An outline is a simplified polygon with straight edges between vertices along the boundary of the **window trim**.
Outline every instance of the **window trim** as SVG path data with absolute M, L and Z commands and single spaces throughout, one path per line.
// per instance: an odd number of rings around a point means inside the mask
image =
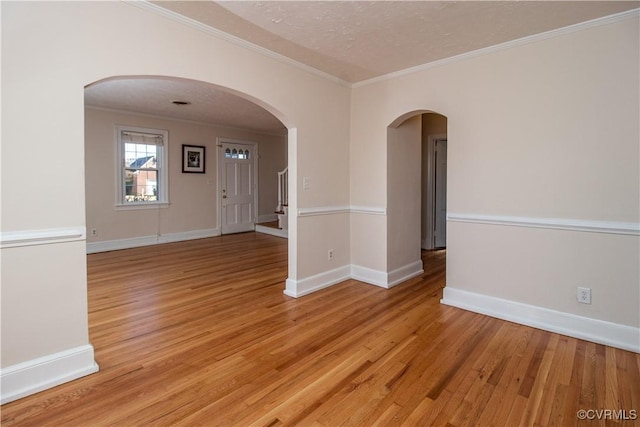
M 148 128 L 124 125 L 115 125 L 116 161 L 116 178 L 115 205 L 115 210 L 150 209 L 165 208 L 169 206 L 169 192 L 168 177 L 169 173 L 168 160 L 169 144 L 168 131 L 160 129 Z M 161 147 L 157 152 L 158 190 L 158 200 L 147 202 L 125 202 L 125 187 L 124 176 L 125 172 L 124 157 L 124 143 L 121 137 L 124 131 L 136 133 L 141 133 L 161 135 L 163 140 Z

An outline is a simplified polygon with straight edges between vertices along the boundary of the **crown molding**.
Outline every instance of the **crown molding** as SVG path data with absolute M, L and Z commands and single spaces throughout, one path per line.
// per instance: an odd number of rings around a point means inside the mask
M 147 0 L 121 0 L 125 3 L 170 19 L 228 42 L 276 60 L 351 89 L 373 84 L 400 77 L 417 73 L 434 68 L 509 49 L 580 31 L 629 19 L 640 17 L 640 8 L 635 9 L 599 18 L 506 42 L 423 64 L 364 80 L 359 82 L 351 83 L 333 75 L 320 70 L 220 30 L 151 3 Z
M 153 13 L 186 25 L 192 28 L 203 32 L 215 37 L 278 61 L 292 66 L 345 87 L 351 88 L 351 83 L 325 72 L 297 61 L 278 53 L 255 44 L 243 39 L 179 14 L 152 3 L 147 0 L 121 0 L 125 3 Z
M 596 27 L 610 24 L 630 19 L 640 17 L 640 8 L 627 11 L 603 17 L 529 36 L 472 51 L 412 67 L 358 82 L 352 84 L 351 87 L 356 88 L 369 85 L 420 72 L 434 68 L 482 56 L 529 44 Z

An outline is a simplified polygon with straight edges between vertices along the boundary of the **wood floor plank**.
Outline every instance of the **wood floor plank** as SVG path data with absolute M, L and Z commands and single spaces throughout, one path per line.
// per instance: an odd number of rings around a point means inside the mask
M 88 295 L 90 340 L 101 372 L 1 406 L 1 426 L 250 426 L 343 426 L 584 425 L 633 425 L 633 421 L 580 421 L 575 414 L 580 409 L 638 410 L 640 405 L 640 355 L 491 318 L 440 304 L 446 271 L 446 251 L 423 252 L 424 274 L 388 290 L 350 280 L 296 300 L 282 293 L 287 275 L 287 240 L 255 233 L 233 235 L 88 255 Z

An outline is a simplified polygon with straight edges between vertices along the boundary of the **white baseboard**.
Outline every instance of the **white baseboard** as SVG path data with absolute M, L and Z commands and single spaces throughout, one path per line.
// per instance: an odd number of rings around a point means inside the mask
M 370 284 L 382 287 L 388 289 L 414 277 L 418 276 L 424 273 L 422 261 L 417 261 L 415 262 L 404 266 L 387 273 L 387 272 L 375 270 L 360 266 L 355 265 L 351 265 L 351 278 L 357 280 Z
M 339 268 L 299 280 L 287 279 L 284 293 L 289 296 L 296 298 L 309 294 L 328 287 L 349 279 L 350 279 L 350 266 L 339 267 Z
M 64 351 L 0 369 L 0 378 L 1 392 L 0 405 L 26 396 L 96 372 L 100 370 L 94 359 L 94 353 L 92 345 L 85 345 Z
M 446 286 L 441 303 L 520 324 L 609 346 L 640 353 L 640 328 L 633 327 L 585 317 L 549 309 L 453 288 Z
M 388 274 L 385 272 L 372 269 L 356 265 L 351 265 L 351 277 L 352 279 L 367 283 L 373 285 L 385 288 L 388 288 Z
M 388 273 L 387 280 L 387 287 L 390 288 L 395 286 L 405 281 L 418 276 L 424 273 L 422 260 L 419 260 L 394 270 Z
M 172 233 L 156 236 L 149 236 L 121 239 L 105 241 L 87 243 L 87 254 L 140 247 L 158 244 L 175 242 L 212 237 L 220 236 L 220 231 L 217 227 L 216 229 L 209 229 L 195 230 L 177 233 Z
M 260 233 L 272 235 L 278 237 L 284 238 L 288 238 L 288 230 L 278 229 L 271 227 L 262 226 L 258 224 L 256 224 L 255 229 L 255 231 Z
M 297 298 L 331 286 L 345 280 L 352 279 L 388 289 L 423 273 L 422 265 L 422 261 L 417 261 L 387 273 L 382 271 L 375 270 L 360 266 L 352 265 L 345 266 L 323 273 L 296 281 L 292 279 L 287 279 L 284 294 Z

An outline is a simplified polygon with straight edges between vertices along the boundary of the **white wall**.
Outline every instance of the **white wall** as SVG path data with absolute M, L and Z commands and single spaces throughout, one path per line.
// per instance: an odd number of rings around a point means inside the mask
M 272 215 L 277 204 L 277 173 L 287 166 L 287 152 L 286 137 L 261 134 L 245 130 L 233 129 L 195 123 L 87 108 L 85 112 L 85 174 L 87 229 L 97 228 L 98 235 L 93 237 L 88 233 L 87 242 L 91 243 L 172 234 L 184 235 L 196 231 L 218 231 L 217 183 L 218 179 L 216 142 L 218 137 L 258 142 L 259 160 L 258 166 L 259 215 Z M 168 208 L 133 210 L 114 210 L 116 174 L 114 129 L 115 125 L 122 125 L 169 130 L 169 178 L 170 204 Z M 205 146 L 206 162 L 205 174 L 182 174 L 182 144 Z
M 309 190 L 291 195 L 291 208 L 347 204 L 349 199 L 348 146 L 350 89 L 330 80 L 217 38 L 209 34 L 123 2 L 2 2 L 2 215 L 3 261 L 2 276 L 2 368 L 3 396 L 15 396 L 24 391 L 8 390 L 9 374 L 14 379 L 16 366 L 32 366 L 62 350 L 81 347 L 88 348 L 85 255 L 84 86 L 105 78 L 117 76 L 169 76 L 203 81 L 228 88 L 268 109 L 290 129 L 289 148 L 298 154 L 289 162 L 292 184 L 291 191 L 296 191 L 298 175 L 311 177 L 313 185 Z M 324 245 L 349 251 L 348 221 L 340 220 L 328 224 L 318 218 L 308 218 L 306 226 L 299 231 L 295 220 L 291 222 L 289 243 L 291 248 L 289 275 L 292 284 L 316 271 L 318 262 L 327 266 L 326 249 L 314 249 L 315 238 L 308 233 L 325 235 Z M 24 268 L 26 261 L 39 269 L 38 275 Z M 18 247 L 8 247 L 9 237 L 17 241 Z M 18 159 L 28 159 L 29 171 L 25 174 L 25 163 Z M 18 387 L 38 387 L 22 382 Z M 325 254 L 318 261 L 315 251 Z M 331 233 L 323 229 L 331 225 Z
M 358 86 L 353 90 L 351 141 L 352 158 L 350 163 L 352 204 L 381 204 L 392 189 L 384 185 L 391 168 L 386 126 L 407 113 L 430 110 L 448 117 L 448 213 L 447 288 L 534 306 L 535 310 L 548 309 L 580 319 L 584 318 L 613 323 L 637 336 L 640 308 L 638 223 L 639 219 L 639 56 L 638 15 L 617 22 L 589 28 L 396 77 Z M 385 252 L 385 237 L 375 225 L 360 224 L 359 235 L 378 235 L 368 245 L 352 246 L 353 258 L 380 260 L 374 255 Z M 578 304 L 575 297 L 577 286 L 592 288 L 592 305 Z M 553 222 L 565 229 L 537 228 Z M 609 227 L 622 229 L 627 235 L 611 232 Z M 594 227 L 597 232 L 575 231 Z M 529 217 L 539 224 L 526 224 Z

